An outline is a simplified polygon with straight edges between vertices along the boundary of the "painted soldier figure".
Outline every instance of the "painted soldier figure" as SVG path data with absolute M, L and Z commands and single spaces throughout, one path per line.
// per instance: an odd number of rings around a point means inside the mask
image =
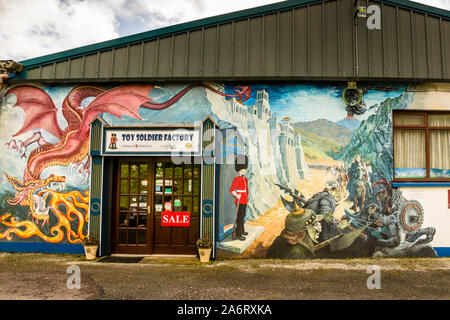
M 233 234 L 234 232 L 239 240 L 244 241 L 245 239 L 244 235 L 248 235 L 244 228 L 244 222 L 246 209 L 248 201 L 248 197 L 249 193 L 248 188 L 248 180 L 245 176 L 246 171 L 248 167 L 248 158 L 244 155 L 237 155 L 235 162 L 235 171 L 239 174 L 233 180 L 231 185 L 230 190 L 231 195 L 235 198 L 236 209 L 236 213 L 237 211 Z
M 110 141 L 109 148 L 112 149 L 117 149 L 116 142 L 117 144 L 117 139 L 116 134 L 113 133 L 111 136 Z

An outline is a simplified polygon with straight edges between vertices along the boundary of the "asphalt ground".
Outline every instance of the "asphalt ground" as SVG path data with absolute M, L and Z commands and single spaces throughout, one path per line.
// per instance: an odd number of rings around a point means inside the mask
M 287 300 L 380 300 L 448 300 L 450 296 L 450 258 L 419 259 L 415 258 L 389 259 L 343 259 L 311 260 L 244 259 L 217 260 L 207 263 L 200 263 L 198 258 L 146 257 L 135 263 L 103 262 L 101 258 L 89 262 L 81 255 L 14 253 L 0 253 L 0 300 L 155 300 Z

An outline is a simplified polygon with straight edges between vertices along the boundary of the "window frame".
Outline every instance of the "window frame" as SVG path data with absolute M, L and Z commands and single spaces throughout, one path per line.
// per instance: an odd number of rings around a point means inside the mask
M 392 182 L 438 182 L 436 181 L 450 182 L 450 178 L 430 178 L 430 131 L 437 130 L 450 130 L 450 126 L 430 126 L 428 122 L 428 116 L 432 114 L 450 114 L 450 111 L 442 110 L 425 111 L 423 110 L 393 110 L 392 115 L 392 141 L 393 145 L 392 154 L 393 159 L 392 166 L 393 179 Z M 396 129 L 409 130 L 424 130 L 425 132 L 426 174 L 426 178 L 395 178 L 395 142 L 394 135 Z M 424 116 L 424 124 L 417 125 L 413 124 L 400 125 L 396 123 L 395 118 L 399 115 L 408 115 L 415 116 L 420 115 Z

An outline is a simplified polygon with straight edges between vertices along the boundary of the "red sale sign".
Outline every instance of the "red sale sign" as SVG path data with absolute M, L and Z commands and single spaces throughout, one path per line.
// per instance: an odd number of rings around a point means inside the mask
M 178 212 L 164 211 L 163 213 L 162 211 L 161 222 L 161 226 L 174 226 L 189 227 L 190 225 L 190 212 Z

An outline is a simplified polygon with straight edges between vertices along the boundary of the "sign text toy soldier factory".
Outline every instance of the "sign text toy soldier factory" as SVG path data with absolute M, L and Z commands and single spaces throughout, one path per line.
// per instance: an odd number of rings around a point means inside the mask
M 181 128 L 173 129 L 143 129 L 127 130 L 105 129 L 105 142 L 104 147 L 105 153 L 124 153 L 173 152 L 181 152 L 198 153 L 200 150 L 200 131 L 191 129 Z

